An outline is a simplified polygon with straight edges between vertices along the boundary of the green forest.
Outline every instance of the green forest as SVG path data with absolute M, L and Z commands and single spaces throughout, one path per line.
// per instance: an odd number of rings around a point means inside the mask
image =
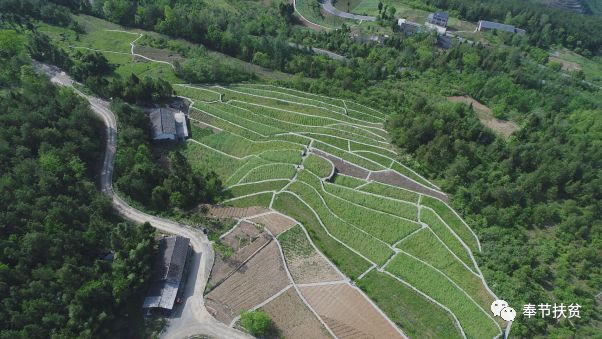
M 259 1 L 166 1 L 96 0 L 92 6 L 83 1 L 0 0 L 0 14 L 18 34 L 5 31 L 0 37 L 2 66 L 0 70 L 1 120 L 0 168 L 2 172 L 2 287 L 5 293 L 0 314 L 10 334 L 41 336 L 58 327 L 67 336 L 85 336 L 112 332 L 117 323 L 108 321 L 125 312 L 127 293 L 138 292 L 143 280 L 123 280 L 126 269 L 143 278 L 148 272 L 149 230 L 114 226 L 107 202 L 94 191 L 93 172 L 100 151 L 100 125 L 75 95 L 55 88 L 31 72 L 27 54 L 67 69 L 90 89 L 104 97 L 121 98 L 113 106 L 121 119 L 116 186 L 131 198 L 150 209 L 186 208 L 198 203 L 218 200 L 222 185 L 213 173 L 196 172 L 185 178 L 174 175 L 189 166 L 177 151 L 170 155 L 170 168 L 162 168 L 152 161 L 145 115 L 131 105 L 158 102 L 170 96 L 174 89 L 159 79 L 118 77 L 105 57 L 91 53 L 69 53 L 55 46 L 30 23 L 40 21 L 78 31 L 82 29 L 67 10 L 94 15 L 118 24 L 146 29 L 194 43 L 197 49 L 152 38 L 147 43 L 179 52 L 187 59 L 176 65 L 177 76 L 189 82 L 232 82 L 259 80 L 315 93 L 352 99 L 391 114 L 386 125 L 393 142 L 403 153 L 402 161 L 435 182 L 451 196 L 451 203 L 475 229 L 484 247 L 477 260 L 493 290 L 513 305 L 532 303 L 579 303 L 583 314 L 572 322 L 537 319 L 515 322 L 510 335 L 517 337 L 585 338 L 600 335 L 602 315 L 594 297 L 602 290 L 602 99 L 599 85 L 585 71 L 563 72 L 549 62 L 549 49 L 563 46 L 599 63 L 602 43 L 602 21 L 597 17 L 565 12 L 519 1 L 479 1 L 427 0 L 423 2 L 472 21 L 484 18 L 506 22 L 528 30 L 527 36 L 499 34 L 500 46 L 458 44 L 448 50 L 437 49 L 435 36 L 427 33 L 408 36 L 396 34 L 381 44 L 362 43 L 350 38 L 353 28 L 317 32 L 297 26 L 288 9 L 277 4 L 267 7 Z M 449 102 L 446 97 L 467 95 L 489 106 L 494 117 L 515 122 L 520 127 L 506 140 L 483 126 L 471 106 Z M 207 56 L 208 49 L 270 69 L 296 75 L 288 79 L 260 79 L 258 75 Z M 346 56 L 346 61 L 334 60 L 288 46 L 288 41 L 321 48 Z M 61 271 L 79 282 L 65 291 L 58 287 Z M 97 260 L 102 250 L 123 253 L 112 264 Z M 40 324 L 32 314 L 46 313 L 49 319 Z M 49 292 L 43 297 L 31 292 L 41 285 Z M 113 280 L 128 288 L 115 291 Z M 67 248 L 74 255 L 65 259 L 62 249 Z M 104 302 L 88 306 L 93 296 Z M 127 240 L 118 232 L 131 232 Z
M 4 338 L 28 337 L 33 338 L 61 337 L 65 338 L 86 337 L 90 338 L 117 337 L 128 338 L 140 336 L 142 330 L 135 302 L 145 292 L 150 271 L 153 231 L 149 224 L 136 226 L 121 221 L 113 215 L 110 201 L 98 192 L 94 182 L 103 144 L 103 125 L 89 110 L 85 101 L 72 92 L 58 88 L 34 72 L 26 50 L 26 41 L 13 31 L 3 30 L 0 34 L 1 55 L 0 94 L 0 220 L 0 290 L 2 294 L 0 320 L 3 325 L 0 336 Z M 114 253 L 114 261 L 103 259 L 108 253 Z

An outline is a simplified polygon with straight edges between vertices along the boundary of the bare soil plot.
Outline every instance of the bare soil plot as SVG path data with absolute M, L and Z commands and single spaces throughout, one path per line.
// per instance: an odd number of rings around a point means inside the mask
M 210 277 L 208 282 L 210 286 L 214 286 L 220 283 L 236 270 L 246 260 L 263 246 L 269 242 L 272 238 L 265 232 L 259 231 L 256 226 L 248 223 L 242 223 L 220 241 L 231 247 L 234 252 L 230 257 L 224 258 L 220 253 L 216 251 L 216 255 Z
M 261 308 L 268 313 L 283 337 L 289 339 L 319 339 L 332 338 L 326 329 L 304 303 L 298 295 L 294 288 L 291 288 Z
M 154 60 L 163 61 L 171 63 L 175 61 L 181 62 L 185 59 L 177 53 L 168 50 L 155 48 L 149 46 L 139 45 L 135 45 L 134 51 L 135 53 L 146 57 Z
M 226 206 L 209 206 L 208 216 L 216 218 L 245 218 L 260 214 L 269 212 L 269 210 L 265 208 L 256 206 L 243 208 Z
M 284 268 L 277 246 L 275 242 L 271 242 L 258 253 L 237 271 L 209 293 L 205 297 L 206 304 L 209 311 L 215 318 L 224 323 L 228 324 L 244 310 L 248 310 L 268 299 L 288 285 L 290 283 Z
M 517 124 L 511 121 L 506 121 L 495 118 L 491 113 L 491 109 L 472 98 L 468 96 L 452 96 L 447 99 L 453 102 L 461 102 L 472 106 L 482 124 L 505 138 L 507 138 L 515 131 L 519 128 Z
M 394 171 L 390 170 L 385 170 L 387 171 L 372 172 L 369 178 L 371 180 L 391 185 L 396 186 L 427 195 L 440 199 L 448 203 L 448 198 L 446 194 L 436 191 L 421 185 Z
M 301 284 L 342 280 L 344 279 L 326 260 L 326 259 L 317 252 L 312 246 L 300 226 L 296 226 L 280 236 L 279 241 L 283 249 L 287 265 L 295 283 Z
M 549 61 L 552 62 L 556 62 L 562 65 L 562 69 L 568 71 L 577 71 L 582 69 L 581 65 L 575 62 L 568 61 L 553 55 L 549 56 Z
M 269 214 L 250 219 L 250 221 L 263 225 L 275 236 L 277 236 L 282 233 L 293 227 L 296 223 L 295 221 L 289 218 L 277 213 Z
M 404 338 L 378 311 L 359 291 L 347 284 L 338 284 L 334 285 L 312 286 L 299 287 L 304 297 L 338 338 Z
M 369 172 L 366 170 L 360 167 L 340 159 L 317 149 L 313 149 L 312 151 L 317 154 L 332 161 L 335 166 L 335 171 L 346 175 L 358 178 L 364 179 L 368 176 Z

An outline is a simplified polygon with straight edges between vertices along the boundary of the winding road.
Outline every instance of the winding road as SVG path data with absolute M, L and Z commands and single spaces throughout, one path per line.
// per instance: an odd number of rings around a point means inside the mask
M 72 86 L 76 83 L 67 74 L 56 67 L 39 63 L 34 64 L 38 70 L 49 76 L 52 82 L 63 86 L 72 88 L 77 94 L 87 99 L 93 112 L 102 119 L 106 127 L 106 147 L 101 174 L 100 185 L 101 191 L 112 199 L 113 207 L 122 217 L 137 223 L 149 222 L 152 226 L 162 232 L 179 235 L 189 238 L 193 249 L 192 259 L 187 280 L 184 287 L 183 295 L 184 303 L 175 308 L 169 322 L 169 326 L 162 335 L 163 338 L 187 338 L 198 335 L 207 335 L 219 338 L 250 338 L 249 336 L 218 321 L 209 314 L 204 305 L 203 293 L 213 264 L 214 256 L 211 243 L 203 233 L 189 226 L 166 219 L 147 214 L 132 207 L 115 193 L 112 185 L 112 181 L 117 138 L 117 125 L 115 115 L 110 111 L 109 102 L 84 94 Z
M 321 1 L 323 7 L 325 11 L 331 14 L 342 18 L 349 19 L 364 21 L 374 21 L 377 19 L 374 17 L 370 16 L 358 15 L 346 12 L 344 12 L 338 9 L 333 5 L 332 0 L 325 0 Z

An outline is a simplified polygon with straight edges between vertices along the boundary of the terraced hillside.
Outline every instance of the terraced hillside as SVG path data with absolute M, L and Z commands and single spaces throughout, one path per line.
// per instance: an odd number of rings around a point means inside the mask
M 195 167 L 211 167 L 220 175 L 231 197 L 223 205 L 244 207 L 258 206 L 277 211 L 291 218 L 305 230 L 309 241 L 370 297 L 389 318 L 410 337 L 491 338 L 499 336 L 505 324 L 494 320 L 487 309 L 495 297 L 486 284 L 472 254 L 481 250 L 477 237 L 463 220 L 446 204 L 447 196 L 436 186 L 396 160 L 398 156 L 390 144 L 383 125 L 387 114 L 353 102 L 264 84 L 241 84 L 234 86 L 196 86 L 180 83 L 168 61 L 154 60 L 135 45 L 142 34 L 118 31 L 112 26 L 98 28 L 76 38 L 70 31 L 43 25 L 44 31 L 66 48 L 79 49 L 88 48 L 102 52 L 117 67 L 116 71 L 123 75 L 133 73 L 143 76 L 161 77 L 171 82 L 177 94 L 190 100 L 192 104 L 189 113 L 192 135 L 182 150 Z M 317 312 L 330 318 L 330 310 L 325 308 Z M 271 230 L 283 233 L 291 224 Z M 261 213 L 252 209 L 251 214 L 261 218 Z M 226 213 L 223 209 L 215 209 L 215 214 Z M 250 222 L 266 223 L 263 219 Z
M 347 276 L 356 281 L 370 296 L 372 289 L 361 281 L 368 273 L 389 277 L 396 288 L 408 288 L 413 298 L 427 300 L 446 313 L 456 325 L 451 337 L 492 338 L 501 334 L 502 323 L 496 322 L 487 311 L 494 297 L 487 287 L 472 254 L 481 250 L 478 239 L 469 227 L 445 202 L 447 197 L 433 184 L 399 162 L 395 151 L 390 147 L 383 125 L 387 115 L 372 109 L 349 101 L 315 95 L 281 87 L 258 84 L 242 84 L 234 86 L 196 86 L 177 84 L 175 88 L 177 93 L 193 102 L 189 115 L 192 126 L 192 136 L 185 151 L 190 160 L 199 166 L 209 166 L 218 170 L 232 197 L 223 204 L 237 206 L 263 206 L 293 217 L 305 227 L 314 242 Z M 406 332 L 413 333 L 411 326 L 390 312 L 390 317 Z M 374 299 L 386 312 L 391 300 Z M 408 300 L 396 300 L 400 307 L 411 307 Z M 409 311 L 418 315 L 425 310 L 414 309 Z

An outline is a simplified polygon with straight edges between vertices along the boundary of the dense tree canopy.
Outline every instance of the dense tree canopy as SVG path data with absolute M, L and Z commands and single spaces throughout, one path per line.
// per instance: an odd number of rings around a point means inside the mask
M 12 49 L 1 56 L 2 70 L 0 97 L 0 216 L 0 321 L 3 325 L 0 336 L 8 338 L 22 337 L 37 338 L 60 337 L 135 337 L 139 328 L 131 327 L 128 308 L 132 298 L 144 292 L 150 269 L 150 256 L 152 245 L 152 231 L 149 225 L 137 226 L 119 222 L 112 214 L 109 200 L 98 192 L 93 182 L 102 150 L 102 123 L 95 118 L 85 102 L 70 91 L 57 88 L 46 79 L 35 74 L 23 52 L 25 46 L 13 45 Z M 19 42 L 11 31 L 0 31 L 0 41 Z M 109 252 L 115 253 L 115 259 L 110 261 L 102 259 Z

